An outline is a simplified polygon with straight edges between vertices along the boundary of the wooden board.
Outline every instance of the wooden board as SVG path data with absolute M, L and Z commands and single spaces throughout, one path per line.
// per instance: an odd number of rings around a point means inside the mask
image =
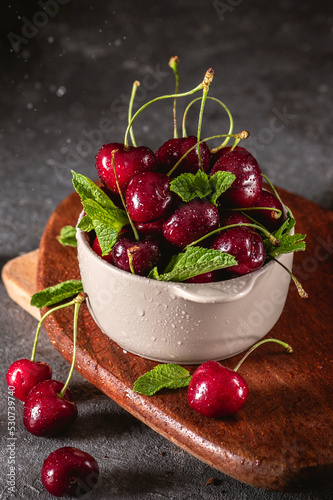
M 134 393 L 131 389 L 135 380 L 146 371 L 154 367 L 156 363 L 125 352 L 101 332 L 92 319 L 84 303 L 80 312 L 78 346 L 76 369 L 91 382 L 128 411 L 171 441 L 213 467 L 239 480 L 258 487 L 275 490 L 294 491 L 319 488 L 332 485 L 333 472 L 332 429 L 333 416 L 332 399 L 332 258 L 333 246 L 331 233 L 333 214 L 302 198 L 281 190 L 281 194 L 286 204 L 292 208 L 296 218 L 298 232 L 307 232 L 307 251 L 296 254 L 294 270 L 310 296 L 308 300 L 301 299 L 292 284 L 283 314 L 268 336 L 288 341 L 295 348 L 292 355 L 285 354 L 280 346 L 270 343 L 256 350 L 245 362 L 240 371 L 249 384 L 250 394 L 245 406 L 236 416 L 218 420 L 206 419 L 192 411 L 186 400 L 186 389 L 164 391 L 150 398 Z M 61 246 L 56 239 L 62 226 L 69 224 L 75 225 L 81 208 L 78 196 L 74 193 L 63 201 L 51 216 L 40 244 L 37 288 L 41 289 L 67 279 L 80 278 L 75 248 Z M 50 316 L 45 322 L 45 328 L 56 349 L 70 362 L 72 353 L 72 310 L 64 309 Z M 222 361 L 224 365 L 233 368 L 241 356 Z M 196 366 L 188 366 L 192 373 Z

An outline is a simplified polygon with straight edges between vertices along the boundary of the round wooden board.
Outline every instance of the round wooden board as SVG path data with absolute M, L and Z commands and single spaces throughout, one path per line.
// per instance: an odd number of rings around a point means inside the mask
M 80 311 L 76 369 L 88 380 L 129 412 L 165 437 L 206 463 L 228 475 L 254 486 L 274 490 L 292 491 L 318 488 L 331 485 L 333 473 L 332 430 L 333 415 L 332 406 L 332 261 L 332 230 L 333 213 L 309 201 L 280 189 L 283 200 L 293 210 L 297 223 L 296 231 L 307 233 L 307 251 L 296 254 L 294 269 L 309 295 L 309 299 L 301 299 L 292 284 L 283 314 L 268 336 L 278 338 L 292 344 L 294 354 L 286 354 L 280 346 L 270 343 L 254 352 L 242 366 L 241 373 L 248 382 L 250 390 L 249 398 L 241 411 L 233 417 L 217 420 L 207 419 L 195 413 L 187 404 L 186 389 L 163 391 L 149 399 L 132 391 L 134 381 L 141 375 L 154 367 L 156 363 L 125 352 L 100 331 L 92 319 L 85 304 Z M 56 238 L 63 226 L 76 223 L 81 207 L 78 196 L 73 192 L 58 207 L 50 218 L 40 243 L 37 286 L 39 290 L 71 278 L 80 278 L 75 248 L 61 246 Z M 59 311 L 47 318 L 45 328 L 56 349 L 70 362 L 72 354 L 72 320 L 73 312 L 71 308 Z M 241 356 L 222 361 L 225 366 L 233 368 Z M 188 366 L 192 374 L 196 366 Z

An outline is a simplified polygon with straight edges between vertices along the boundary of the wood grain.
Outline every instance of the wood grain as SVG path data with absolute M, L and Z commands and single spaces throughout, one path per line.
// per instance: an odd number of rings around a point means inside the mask
M 283 340 L 293 345 L 294 353 L 290 355 L 274 344 L 267 344 L 254 352 L 242 366 L 241 373 L 249 384 L 250 392 L 246 405 L 233 417 L 217 420 L 203 418 L 190 409 L 186 399 L 186 389 L 164 391 L 150 398 L 134 393 L 131 389 L 135 380 L 146 371 L 154 367 L 156 363 L 125 352 L 101 332 L 92 319 L 84 303 L 80 314 L 76 369 L 93 384 L 135 416 L 164 436 L 201 460 L 236 479 L 258 487 L 274 490 L 294 491 L 324 487 L 332 484 L 333 472 L 332 431 L 333 414 L 332 401 L 332 249 L 332 228 L 333 214 L 302 198 L 281 190 L 281 194 L 286 204 L 292 208 L 296 218 L 298 232 L 307 232 L 307 251 L 295 255 L 295 271 L 310 296 L 307 300 L 299 298 L 295 287 L 291 285 L 287 302 L 281 318 L 268 336 Z M 37 288 L 41 289 L 67 279 L 80 278 L 75 248 L 61 246 L 56 240 L 61 228 L 69 223 L 75 226 L 81 207 L 78 197 L 74 193 L 63 201 L 51 216 L 40 244 Z M 56 349 L 70 362 L 72 353 L 72 310 L 60 310 L 45 321 L 45 328 Z M 236 356 L 222 363 L 232 369 L 241 356 Z M 196 367 L 188 366 L 192 373 Z

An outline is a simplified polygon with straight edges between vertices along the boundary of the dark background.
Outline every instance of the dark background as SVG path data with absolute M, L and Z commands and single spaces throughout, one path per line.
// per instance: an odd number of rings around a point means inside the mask
M 174 53 L 179 56 L 180 91 L 188 90 L 200 83 L 207 69 L 212 66 L 216 74 L 209 93 L 225 102 L 233 114 L 235 132 L 247 129 L 252 134 L 244 145 L 255 155 L 263 171 L 275 184 L 332 209 L 332 8 L 330 2 L 285 0 L 277 2 L 239 0 L 213 1 L 129 1 L 48 0 L 37 2 L 2 2 L 0 10 L 1 55 L 0 94 L 0 223 L 1 265 L 11 258 L 37 248 L 47 220 L 59 202 L 72 191 L 71 169 L 95 178 L 94 157 L 102 143 L 123 141 L 127 120 L 127 105 L 133 81 L 140 80 L 136 107 L 159 95 L 173 93 L 175 81 L 167 62 Z M 35 438 L 25 432 L 21 420 L 21 404 L 17 404 L 17 498 L 51 498 L 43 489 L 39 477 L 42 462 L 50 452 L 62 445 L 73 445 L 92 453 L 100 463 L 101 477 L 98 487 L 85 498 L 114 499 L 166 499 L 285 500 L 315 500 L 332 498 L 332 490 L 297 494 L 266 492 L 237 482 L 201 463 L 136 420 L 76 374 L 71 385 L 79 405 L 80 419 L 64 436 L 47 440 Z M 5 369 L 14 359 L 30 356 L 36 321 L 10 300 L 1 283 L 1 361 Z M 137 142 L 155 149 L 173 135 L 171 103 L 168 99 L 143 111 L 134 128 Z M 217 104 L 207 102 L 202 137 L 227 132 L 227 116 Z M 39 346 L 40 357 L 49 361 L 57 378 L 64 379 L 67 374 L 67 365 L 42 334 Z M 187 133 L 196 133 L 197 108 L 193 107 L 188 120 Z M 6 471 L 6 448 L 2 445 L 1 452 L 4 478 Z M 7 418 L 5 413 L 0 422 L 6 437 Z M 0 498 L 8 498 L 4 483 L 0 488 Z M 217 485 L 205 485 L 210 477 L 218 478 Z M 7 389 L 2 376 L 2 394 L 6 402 Z M 178 118 L 185 106 L 181 101 Z

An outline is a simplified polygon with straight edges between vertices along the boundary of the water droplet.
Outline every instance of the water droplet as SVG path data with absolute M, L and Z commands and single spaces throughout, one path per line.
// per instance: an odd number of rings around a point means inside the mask
M 182 341 L 178 341 L 177 343 L 178 345 L 182 345 L 184 343 Z
M 155 338 L 157 337 L 152 336 L 151 339 L 154 343 L 157 339 Z

